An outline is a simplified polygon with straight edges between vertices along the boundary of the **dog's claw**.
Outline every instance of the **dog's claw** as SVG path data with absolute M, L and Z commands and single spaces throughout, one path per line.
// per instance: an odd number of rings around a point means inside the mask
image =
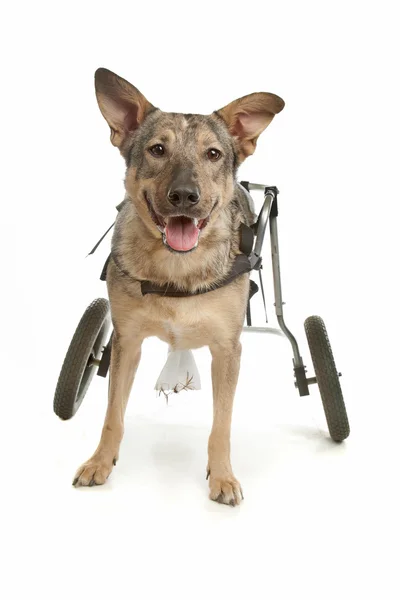
M 115 467 L 117 463 L 117 459 L 115 457 L 113 460 L 113 464 Z
M 78 481 L 79 477 L 77 477 L 73 480 L 72 485 L 75 487 Z
M 217 503 L 224 504 L 234 507 L 239 505 L 244 498 L 242 488 L 239 483 L 233 475 L 225 475 L 219 478 L 215 476 L 215 472 L 213 471 L 209 484 L 210 488 L 209 498 Z
M 89 487 L 92 487 L 96 485 L 94 478 L 93 477 L 89 483 Z
M 210 475 L 210 470 L 208 469 L 206 473 L 206 480 L 208 480 Z

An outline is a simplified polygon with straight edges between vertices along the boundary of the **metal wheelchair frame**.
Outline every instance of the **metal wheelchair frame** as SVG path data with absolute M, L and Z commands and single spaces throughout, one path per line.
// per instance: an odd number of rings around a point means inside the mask
M 259 270 L 263 261 L 261 255 L 267 226 L 269 221 L 273 279 L 275 303 L 275 312 L 280 329 L 268 327 L 257 327 L 250 325 L 244 326 L 242 330 L 263 333 L 270 333 L 286 336 L 292 346 L 295 383 L 301 397 L 309 394 L 309 385 L 317 382 L 315 377 L 307 378 L 305 366 L 302 359 L 296 339 L 286 325 L 283 314 L 283 306 L 279 251 L 277 218 L 278 214 L 278 202 L 277 197 L 280 191 L 274 186 L 269 186 L 242 181 L 241 184 L 249 193 L 253 190 L 264 190 L 264 203 L 255 226 L 256 230 L 256 239 L 253 251 L 254 257 L 254 269 Z M 260 272 L 260 279 L 261 289 L 265 306 L 264 291 Z

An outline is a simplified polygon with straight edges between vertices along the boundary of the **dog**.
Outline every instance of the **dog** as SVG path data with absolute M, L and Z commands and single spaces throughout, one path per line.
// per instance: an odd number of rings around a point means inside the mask
M 240 250 L 240 224 L 253 224 L 255 217 L 246 195 L 236 179 L 238 166 L 255 151 L 258 137 L 284 107 L 284 101 L 276 95 L 264 92 L 247 95 L 208 115 L 166 113 L 155 107 L 130 83 L 108 70 L 100 67 L 95 74 L 95 88 L 99 109 L 110 127 L 112 144 L 118 148 L 126 163 L 126 199 L 118 215 L 113 235 L 111 257 L 107 265 L 106 277 L 113 327 L 108 406 L 100 442 L 92 457 L 78 469 L 73 484 L 77 487 L 104 484 L 117 461 L 124 430 L 124 415 L 136 371 L 140 360 L 142 343 L 145 338 L 155 336 L 168 343 L 172 350 L 188 350 L 208 346 L 212 356 L 213 422 L 208 444 L 208 462 L 206 470 L 212 500 L 234 506 L 243 500 L 242 486 L 233 474 L 230 457 L 230 437 L 233 403 L 239 372 L 241 352 L 240 338 L 249 295 L 249 273 L 244 273 L 223 285 Z M 173 288 L 177 295 L 142 293 L 142 282 L 149 281 L 163 289 Z

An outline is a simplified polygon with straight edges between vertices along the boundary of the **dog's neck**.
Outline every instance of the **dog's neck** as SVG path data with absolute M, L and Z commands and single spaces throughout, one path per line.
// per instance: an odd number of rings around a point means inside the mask
M 201 236 L 197 248 L 191 252 L 183 254 L 172 252 L 164 245 L 161 233 L 149 229 L 136 212 L 133 202 L 128 196 L 117 220 L 112 245 L 113 252 L 117 257 L 124 270 L 134 278 L 151 281 L 159 285 L 171 284 L 183 290 L 193 291 L 201 287 L 211 287 L 226 277 L 232 266 L 235 257 L 239 252 L 239 228 L 241 217 L 238 210 L 233 206 L 229 206 L 218 214 Z

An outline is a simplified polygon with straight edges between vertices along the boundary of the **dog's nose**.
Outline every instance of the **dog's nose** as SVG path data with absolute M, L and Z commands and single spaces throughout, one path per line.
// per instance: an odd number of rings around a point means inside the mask
M 199 202 L 200 198 L 200 192 L 198 188 L 194 185 L 178 186 L 172 186 L 168 193 L 168 199 L 170 203 L 177 207 L 190 207 L 195 205 Z

